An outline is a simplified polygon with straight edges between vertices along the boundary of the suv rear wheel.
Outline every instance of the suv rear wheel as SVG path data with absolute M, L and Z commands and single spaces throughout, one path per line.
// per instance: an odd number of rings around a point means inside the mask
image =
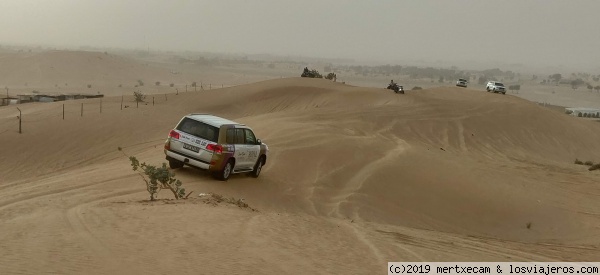
M 224 166 L 222 170 L 217 174 L 217 178 L 222 181 L 227 181 L 231 174 L 233 169 L 233 161 L 230 159 Z

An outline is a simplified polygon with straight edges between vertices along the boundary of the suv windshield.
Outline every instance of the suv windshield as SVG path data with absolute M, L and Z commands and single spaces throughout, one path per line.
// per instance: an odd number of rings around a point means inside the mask
M 185 133 L 193 135 L 200 138 L 214 142 L 217 142 L 218 139 L 219 129 L 216 127 L 200 122 L 186 117 L 181 122 L 176 129 Z
M 505 86 L 501 83 L 497 82 L 496 85 L 499 86 Z

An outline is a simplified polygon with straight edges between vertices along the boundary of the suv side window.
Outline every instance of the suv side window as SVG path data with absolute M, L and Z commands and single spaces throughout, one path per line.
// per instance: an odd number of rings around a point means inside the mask
M 229 128 L 231 129 L 227 129 L 226 136 L 226 143 L 229 144 L 235 144 L 235 129 L 233 128 Z
M 235 129 L 235 138 L 234 143 L 237 144 L 245 144 L 244 129 Z
M 254 134 L 253 133 L 250 129 L 243 129 L 245 130 L 245 134 L 246 140 L 245 138 L 245 143 L 251 145 L 256 145 L 257 143 L 257 141 Z

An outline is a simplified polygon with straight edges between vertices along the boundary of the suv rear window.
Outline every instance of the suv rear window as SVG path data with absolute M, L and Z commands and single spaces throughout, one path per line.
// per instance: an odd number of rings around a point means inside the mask
M 219 129 L 216 127 L 194 120 L 186 117 L 179 124 L 176 129 L 185 133 L 193 135 L 200 138 L 214 142 L 218 142 Z

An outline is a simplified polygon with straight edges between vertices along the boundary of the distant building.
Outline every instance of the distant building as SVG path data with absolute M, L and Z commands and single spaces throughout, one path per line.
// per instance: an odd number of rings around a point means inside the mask
M 19 104 L 34 102 L 52 102 L 70 100 L 84 99 L 93 98 L 102 98 L 105 96 L 102 94 L 70 94 L 52 95 L 40 94 L 35 92 L 32 94 L 23 94 L 16 97 L 0 98 L 0 106 Z
M 4 106 L 9 105 L 18 104 L 18 98 L 12 97 L 5 97 L 0 99 L 2 100 L 0 106 Z
M 17 95 L 18 99 L 18 102 L 16 103 L 20 104 L 34 102 L 34 96 L 36 95 Z

